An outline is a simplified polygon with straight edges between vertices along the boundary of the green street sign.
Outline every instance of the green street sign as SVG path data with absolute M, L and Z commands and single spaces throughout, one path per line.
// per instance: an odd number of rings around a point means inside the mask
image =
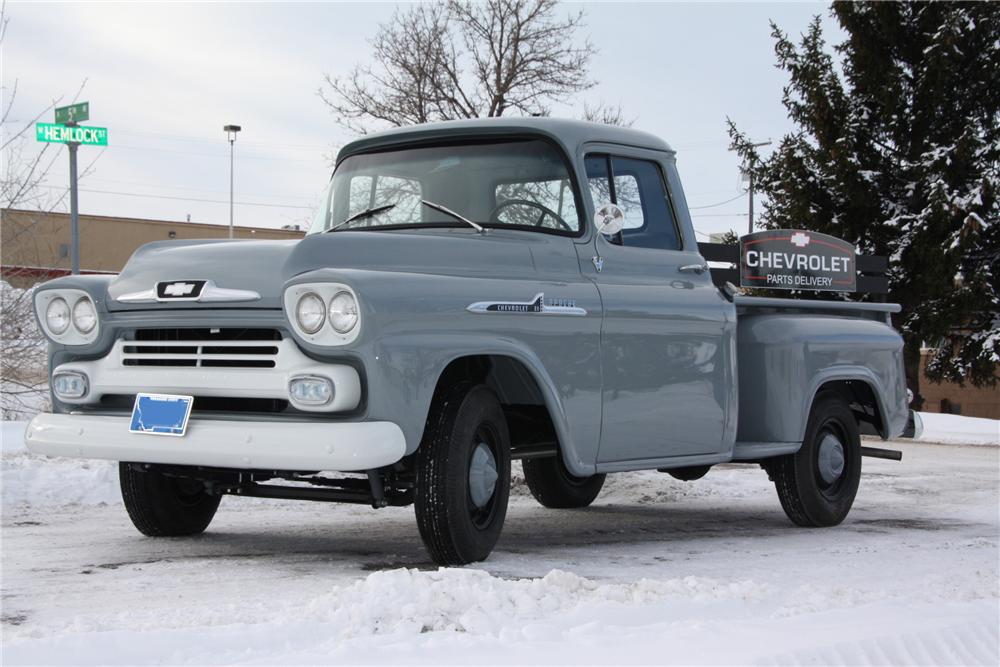
M 76 143 L 84 145 L 106 146 L 108 141 L 108 128 L 73 126 L 67 126 L 59 124 L 45 123 L 36 123 L 36 140 L 41 142 Z
M 89 102 L 83 102 L 55 109 L 55 122 L 58 124 L 75 123 L 85 121 L 89 119 Z

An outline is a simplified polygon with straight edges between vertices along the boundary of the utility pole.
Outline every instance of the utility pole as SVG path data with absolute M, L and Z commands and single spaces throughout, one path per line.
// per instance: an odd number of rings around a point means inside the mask
M 229 227 L 229 238 L 234 239 L 234 145 L 237 133 L 241 131 L 241 126 L 237 125 L 225 125 L 224 130 L 227 134 L 230 145 L 230 204 Z
M 748 219 L 748 234 L 752 234 L 754 227 L 754 181 L 753 170 L 747 170 L 749 202 Z M 756 148 L 772 145 L 771 139 L 766 141 L 750 144 L 751 147 Z

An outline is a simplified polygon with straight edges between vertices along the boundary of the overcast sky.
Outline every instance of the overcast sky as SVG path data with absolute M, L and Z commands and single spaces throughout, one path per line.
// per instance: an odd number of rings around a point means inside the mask
M 236 154 L 236 224 L 272 227 L 304 221 L 330 175 L 330 153 L 352 136 L 337 126 L 317 95 L 323 73 L 342 74 L 369 57 L 366 39 L 394 12 L 395 3 L 263 4 L 146 4 L 13 2 L 7 6 L 10 22 L 2 53 L 4 96 L 18 83 L 11 118 L 25 123 L 59 95 L 68 102 L 86 79 L 80 99 L 91 102 L 91 125 L 109 127 L 109 148 L 81 147 L 81 169 L 97 158 L 81 185 L 80 208 L 82 213 L 228 223 L 229 152 L 222 125 L 242 124 Z M 565 11 L 586 10 L 588 32 L 599 49 L 591 68 L 600 85 L 552 113 L 558 116 L 579 116 L 584 101 L 621 104 L 638 128 L 662 136 L 675 147 L 690 206 L 705 207 L 739 196 L 738 160 L 727 151 L 726 116 L 758 139 L 777 138 L 790 127 L 779 100 L 786 77 L 775 69 L 769 18 L 793 35 L 800 35 L 813 15 L 822 14 L 828 41 L 842 38 L 825 4 L 734 4 L 568 3 Z M 746 228 L 746 196 L 727 204 L 692 211 L 700 233 Z M 69 181 L 64 154 L 49 175 L 50 192 L 57 197 Z

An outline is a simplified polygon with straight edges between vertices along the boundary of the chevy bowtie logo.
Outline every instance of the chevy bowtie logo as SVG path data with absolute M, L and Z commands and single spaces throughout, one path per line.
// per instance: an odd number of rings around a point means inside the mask
M 194 291 L 195 285 L 194 283 L 187 283 L 181 282 L 179 283 L 172 283 L 167 285 L 164 289 L 164 294 L 168 296 L 176 296 L 178 297 L 188 295 Z
M 790 242 L 794 245 L 800 248 L 804 248 L 806 246 L 810 243 L 811 239 L 809 235 L 801 232 L 795 232 L 790 238 Z
M 167 300 L 173 299 L 184 300 L 197 300 L 201 295 L 207 281 L 205 280 L 177 280 L 166 282 L 160 282 L 156 284 L 156 298 Z

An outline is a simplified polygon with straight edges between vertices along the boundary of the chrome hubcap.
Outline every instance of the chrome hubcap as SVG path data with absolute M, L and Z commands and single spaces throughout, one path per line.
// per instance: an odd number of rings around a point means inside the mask
M 831 485 L 839 479 L 843 473 L 845 464 L 844 448 L 838 437 L 828 432 L 820 442 L 818 456 L 818 465 L 820 477 L 826 484 Z
M 471 459 L 469 471 L 469 491 L 472 502 L 478 509 L 486 506 L 494 494 L 498 475 L 495 457 L 488 446 L 484 443 L 480 442 L 474 451 Z

